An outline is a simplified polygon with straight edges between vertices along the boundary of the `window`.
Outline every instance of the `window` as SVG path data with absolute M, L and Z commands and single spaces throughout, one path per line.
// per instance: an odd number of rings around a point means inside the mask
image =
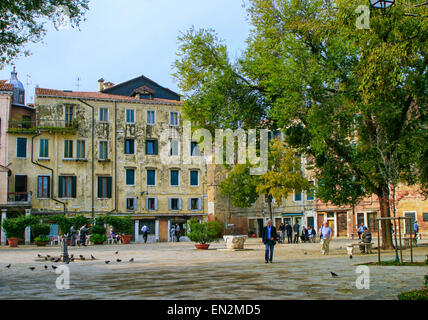
M 17 157 L 20 158 L 26 158 L 27 156 L 27 138 L 17 138 Z
M 170 112 L 170 125 L 174 126 L 178 126 L 178 112 Z
M 126 185 L 129 186 L 135 186 L 135 169 L 126 169 Z
M 40 148 L 39 157 L 42 158 L 48 158 L 49 156 L 49 140 L 47 139 L 41 139 L 40 142 Z
M 65 126 L 67 127 L 71 127 L 73 126 L 74 114 L 74 107 L 72 106 L 65 106 Z
M 155 123 L 155 111 L 151 110 L 148 110 L 147 112 L 147 116 L 146 123 L 149 125 L 154 125 Z
M 98 179 L 98 193 L 97 195 L 98 199 L 111 199 L 112 197 L 112 177 L 107 177 L 99 176 Z
M 135 123 L 135 110 L 133 109 L 126 109 L 126 123 L 131 124 Z
M 193 198 L 189 199 L 189 210 L 196 211 L 200 211 L 201 209 L 201 199 L 199 198 Z
M 85 159 L 85 141 L 83 140 L 78 140 L 77 143 L 77 158 L 80 159 Z
M 48 176 L 39 176 L 38 179 L 38 184 L 37 197 L 41 199 L 48 199 L 50 196 L 50 177 Z
M 106 141 L 99 141 L 99 160 L 107 160 L 108 158 L 108 142 Z
M 76 188 L 77 178 L 74 176 L 60 176 L 59 179 L 59 189 L 58 194 L 59 198 L 76 198 Z
M 99 111 L 99 121 L 102 122 L 108 122 L 108 108 L 100 108 Z
M 156 171 L 154 170 L 147 170 L 147 186 L 156 186 Z
M 146 207 L 148 211 L 154 211 L 158 210 L 158 199 L 156 198 L 146 198 Z
M 170 185 L 173 186 L 179 186 L 179 170 L 171 170 L 170 173 Z
M 428 221 L 428 213 L 423 213 L 423 221 L 426 221 L 424 222 Z
M 179 198 L 170 198 L 169 201 L 169 210 L 171 210 L 176 211 L 181 210 L 181 199 Z
M 179 142 L 176 140 L 171 140 L 170 143 L 170 156 L 178 156 L 179 154 Z
M 158 141 L 156 140 L 146 140 L 146 155 L 157 155 L 158 153 Z
M 73 141 L 71 140 L 65 140 L 64 143 L 64 159 L 72 159 L 73 157 Z
M 302 201 L 302 194 L 301 192 L 299 193 L 295 193 L 294 196 L 294 200 L 295 202 L 299 202 Z
M 200 150 L 197 142 L 191 142 L 191 156 L 200 156 Z
M 136 154 L 135 153 L 135 139 L 125 139 L 125 154 L 132 155 Z
M 137 199 L 135 198 L 127 198 L 126 201 L 126 209 L 129 211 L 136 211 L 137 209 Z
M 190 172 L 190 185 L 193 186 L 199 186 L 199 171 L 193 170 L 191 171 Z
M 307 196 L 307 200 L 309 201 L 313 201 L 314 200 L 315 192 L 315 191 L 312 187 L 309 192 L 308 190 Z M 313 186 L 315 184 L 312 182 L 309 183 Z

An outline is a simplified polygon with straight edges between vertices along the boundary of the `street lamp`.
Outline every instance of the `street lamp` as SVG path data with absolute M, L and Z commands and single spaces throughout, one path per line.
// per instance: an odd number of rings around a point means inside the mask
M 395 1 L 396 0 L 370 0 L 370 4 L 373 8 L 380 9 L 385 9 L 394 5 Z

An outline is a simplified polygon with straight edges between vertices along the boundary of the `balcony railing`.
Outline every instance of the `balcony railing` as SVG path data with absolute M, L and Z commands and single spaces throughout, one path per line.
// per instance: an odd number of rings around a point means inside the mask
M 73 131 L 78 129 L 78 123 L 76 119 L 72 121 L 62 120 L 36 119 L 38 120 L 32 121 L 24 119 L 20 121 L 9 121 L 9 132 L 24 132 L 47 131 Z
M 32 192 L 11 192 L 13 193 L 8 193 L 8 204 L 21 205 L 27 205 L 31 203 Z

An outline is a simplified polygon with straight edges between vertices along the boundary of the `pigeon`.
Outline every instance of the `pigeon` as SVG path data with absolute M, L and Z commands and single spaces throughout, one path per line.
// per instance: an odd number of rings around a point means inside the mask
M 49 258 L 51 258 L 51 256 L 49 255 L 46 256 Z
M 5 267 L 8 269 L 11 267 L 11 264 L 10 263 L 9 265 Z
M 332 277 L 335 278 L 339 277 L 336 273 L 332 272 L 331 273 Z
M 57 258 L 58 259 L 54 259 L 54 262 L 57 263 L 61 260 Z
M 96 258 L 92 255 L 91 254 L 91 259 L 94 260 L 96 260 Z
M 307 252 L 304 252 L 304 255 L 307 255 Z
M 133 261 L 134 263 L 134 258 L 133 258 L 128 261 L 132 263 Z
M 111 262 L 109 261 L 105 261 L 106 264 L 109 264 Z
M 48 266 L 46 265 L 44 267 L 46 271 L 48 268 Z
M 119 263 L 123 261 L 119 259 L 115 260 Z
M 81 257 L 81 260 L 85 261 L 86 259 L 83 257 Z
M 56 270 L 58 268 L 56 266 L 52 265 L 52 269 Z
M 39 253 L 38 256 L 39 258 L 43 258 L 42 257 Z
M 70 257 L 71 259 L 74 258 L 74 254 L 71 254 Z
M 48 259 L 49 258 L 45 257 L 45 261 L 48 261 Z
M 115 254 L 118 254 L 119 252 L 120 251 L 116 251 Z
M 35 270 L 35 267 L 30 267 L 29 269 L 33 271 Z
M 75 261 L 75 258 L 71 258 L 70 261 L 73 262 Z
M 351 254 L 349 258 L 352 260 L 353 258 L 353 256 Z

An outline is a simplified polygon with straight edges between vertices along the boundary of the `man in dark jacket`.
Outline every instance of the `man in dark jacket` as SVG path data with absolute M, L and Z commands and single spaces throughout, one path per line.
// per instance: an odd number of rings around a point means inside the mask
M 262 240 L 266 247 L 265 256 L 265 263 L 273 263 L 273 254 L 275 243 L 276 245 L 277 233 L 276 229 L 273 225 L 272 227 L 272 222 L 273 221 L 269 220 L 266 227 L 264 227 L 262 234 Z
M 288 241 L 288 243 L 292 243 L 293 242 L 292 235 L 292 231 L 293 233 L 291 225 L 288 222 L 285 227 L 286 229 Z
M 294 239 L 294 243 L 299 243 L 300 226 L 298 222 L 295 222 L 297 223 L 293 226 L 293 230 L 295 235 Z

